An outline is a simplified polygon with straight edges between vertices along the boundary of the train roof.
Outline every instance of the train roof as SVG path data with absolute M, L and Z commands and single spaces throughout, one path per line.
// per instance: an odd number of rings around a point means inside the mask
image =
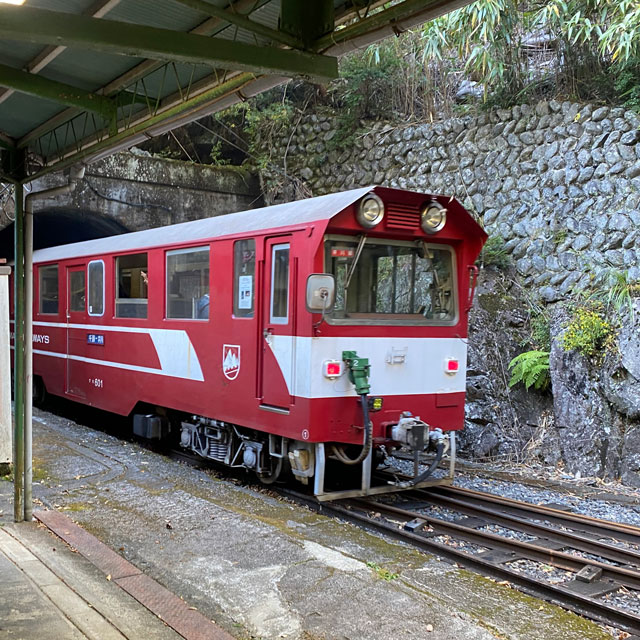
M 376 187 L 370 186 L 362 188 L 281 204 L 140 231 L 37 250 L 34 254 L 34 262 L 46 262 L 81 257 L 145 249 L 232 235 L 300 225 L 330 219 Z
M 67 259 L 121 253 L 210 240 L 216 238 L 304 227 L 309 223 L 326 222 L 372 191 L 388 196 L 395 192 L 420 196 L 428 195 L 419 192 L 376 186 L 368 186 L 360 188 L 277 205 L 211 217 L 162 227 L 40 249 L 34 252 L 34 263 L 49 262 Z M 469 225 L 480 235 L 486 237 L 485 233 L 455 198 L 431 195 L 463 215 L 464 224 Z

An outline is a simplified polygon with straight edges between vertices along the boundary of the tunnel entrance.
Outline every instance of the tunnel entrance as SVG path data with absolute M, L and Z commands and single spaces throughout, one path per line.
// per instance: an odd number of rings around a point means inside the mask
M 126 233 L 130 231 L 127 227 L 112 218 L 92 212 L 82 211 L 75 209 L 48 209 L 34 213 L 34 250 Z M 12 262 L 14 254 L 14 223 L 10 224 L 0 231 L 0 256 Z

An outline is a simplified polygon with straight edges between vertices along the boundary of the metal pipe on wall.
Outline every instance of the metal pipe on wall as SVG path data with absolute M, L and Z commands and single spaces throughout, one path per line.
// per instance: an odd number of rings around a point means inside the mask
M 32 520 L 32 408 L 33 362 L 32 358 L 33 346 L 33 328 L 32 324 L 33 318 L 33 212 L 29 209 L 30 195 L 25 199 L 24 245 L 25 297 L 24 320 L 24 425 L 24 518 L 27 522 Z
M 74 190 L 78 181 L 83 178 L 85 168 L 82 166 L 77 168 L 72 168 L 68 184 L 29 194 L 25 199 L 24 224 L 24 338 L 24 358 L 22 398 L 23 406 L 24 432 L 23 449 L 23 467 L 22 471 L 24 492 L 23 515 L 24 520 L 32 521 L 32 450 L 33 352 L 33 329 L 32 324 L 33 310 L 33 206 L 35 201 L 67 194 Z M 17 328 L 17 306 L 16 308 L 16 330 Z
M 24 477 L 24 411 L 25 407 L 24 386 L 25 347 L 24 336 L 24 312 L 25 308 L 24 257 L 25 236 L 24 229 L 24 186 L 19 182 L 15 187 L 15 212 L 14 233 L 15 241 L 14 294 L 14 435 L 14 519 L 17 523 L 24 519 L 24 503 L 23 499 Z

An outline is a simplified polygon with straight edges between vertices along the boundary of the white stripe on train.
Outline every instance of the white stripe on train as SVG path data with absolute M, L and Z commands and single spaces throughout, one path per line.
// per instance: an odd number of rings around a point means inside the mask
M 94 332 L 113 332 L 146 334 L 150 336 L 160 363 L 160 368 L 152 367 L 146 367 L 93 358 L 37 349 L 33 349 L 36 354 L 67 359 L 115 368 L 203 382 L 204 377 L 198 357 L 186 331 L 182 330 L 161 329 L 85 324 L 74 324 L 47 322 L 33 322 L 34 326 L 43 327 L 79 329 Z
M 303 337 L 272 335 L 269 339 L 269 345 L 281 370 L 290 395 L 305 398 L 329 398 L 355 396 L 355 390 L 346 373 L 336 379 L 327 379 L 322 374 L 323 363 L 327 360 L 342 360 L 342 351 L 355 350 L 360 357 L 367 357 L 371 365 L 371 395 L 412 395 L 461 392 L 465 391 L 466 340 L 457 338 Z M 97 332 L 141 333 L 150 335 L 160 361 L 160 368 L 146 367 L 37 349 L 33 351 L 39 355 L 70 359 L 97 365 L 189 380 L 204 382 L 204 375 L 196 352 L 185 330 L 157 329 L 134 327 L 43 322 L 34 322 L 34 326 L 81 329 Z M 460 363 L 459 371 L 453 376 L 445 373 L 445 363 L 448 358 L 455 358 Z
M 410 395 L 465 392 L 467 341 L 459 338 L 302 337 L 270 335 L 269 345 L 280 367 L 290 395 L 307 398 L 329 398 L 355 396 L 356 392 L 346 373 L 336 379 L 329 379 L 323 376 L 323 363 L 328 360 L 342 361 L 342 352 L 346 350 L 356 351 L 358 356 L 369 359 L 371 366 L 371 395 Z M 453 375 L 445 373 L 445 365 L 448 358 L 456 359 L 459 364 L 459 371 Z

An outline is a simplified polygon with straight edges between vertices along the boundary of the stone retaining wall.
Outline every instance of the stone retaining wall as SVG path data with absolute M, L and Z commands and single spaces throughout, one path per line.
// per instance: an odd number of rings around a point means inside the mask
M 381 122 L 369 123 L 346 150 L 336 148 L 338 120 L 314 115 L 302 121 L 295 132 L 282 135 L 271 155 L 280 158 L 286 153 L 288 171 L 305 180 L 315 195 L 374 183 L 457 196 L 481 221 L 490 234 L 502 236 L 525 285 L 536 285 L 543 300 L 552 302 L 582 287 L 608 269 L 628 270 L 632 279 L 640 278 L 640 132 L 640 117 L 623 109 L 550 101 L 451 120 L 400 127 Z

